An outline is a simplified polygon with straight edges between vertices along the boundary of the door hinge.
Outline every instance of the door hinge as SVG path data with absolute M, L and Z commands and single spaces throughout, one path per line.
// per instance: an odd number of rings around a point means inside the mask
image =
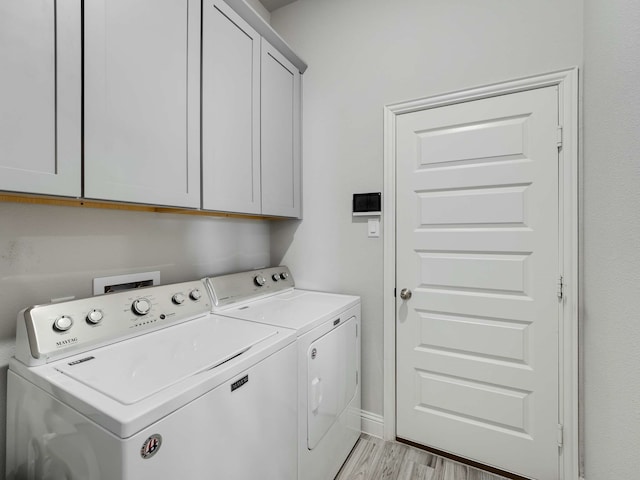
M 562 300 L 564 297 L 564 288 L 563 277 L 564 276 L 560 275 L 558 281 L 557 296 L 559 300 Z
M 558 424 L 557 427 L 557 439 L 558 447 L 562 447 L 563 445 L 563 426 L 562 424 Z
M 561 149 L 563 145 L 563 128 L 562 126 L 558 126 L 557 129 L 557 145 L 558 149 Z
M 395 299 L 396 296 L 396 289 L 394 286 L 394 292 L 393 293 Z
M 356 371 L 356 385 L 358 385 L 359 379 L 359 375 L 357 369 Z

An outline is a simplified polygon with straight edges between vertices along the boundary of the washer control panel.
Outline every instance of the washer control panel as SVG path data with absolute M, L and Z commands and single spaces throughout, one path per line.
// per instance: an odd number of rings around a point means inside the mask
M 22 337 L 18 335 L 16 350 L 18 359 L 30 365 L 39 364 L 86 350 L 90 347 L 111 343 L 155 329 L 167 327 L 209 313 L 211 309 L 211 303 L 206 292 L 206 286 L 201 280 L 118 292 L 82 299 L 36 306 L 26 309 L 18 315 L 18 330 L 26 333 Z M 30 359 L 25 355 L 20 355 L 20 349 L 28 350 Z M 25 342 L 29 345 L 20 345 Z
M 220 276 L 212 277 L 205 279 L 210 294 L 215 307 L 221 307 L 234 303 L 292 288 L 295 286 L 293 278 L 289 269 L 285 266 L 279 266 Z

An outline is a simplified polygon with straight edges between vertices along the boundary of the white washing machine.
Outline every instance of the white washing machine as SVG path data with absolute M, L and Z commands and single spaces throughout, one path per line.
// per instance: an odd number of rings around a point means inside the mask
M 204 283 L 197 281 L 128 291 L 26 309 L 18 315 L 16 352 L 8 371 L 7 478 L 11 480 L 46 480 L 247 479 L 292 480 L 297 477 L 296 358 L 295 331 L 213 315 Z
M 283 266 L 208 278 L 206 281 L 216 314 L 243 320 L 295 330 L 297 334 L 298 382 L 298 480 L 333 480 L 361 434 L 360 341 L 361 310 L 359 297 L 296 289 L 291 272 Z

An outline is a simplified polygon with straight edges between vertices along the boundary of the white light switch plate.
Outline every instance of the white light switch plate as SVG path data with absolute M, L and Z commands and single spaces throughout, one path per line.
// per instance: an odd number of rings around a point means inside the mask
M 380 220 L 377 218 L 372 218 L 368 219 L 368 237 L 371 238 L 375 238 L 380 236 Z

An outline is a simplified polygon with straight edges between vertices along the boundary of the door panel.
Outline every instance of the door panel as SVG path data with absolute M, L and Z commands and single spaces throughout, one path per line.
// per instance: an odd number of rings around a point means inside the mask
M 264 215 L 299 217 L 301 212 L 300 195 L 300 75 L 297 69 L 263 38 L 262 43 L 261 78 L 261 129 L 262 211 Z
M 551 87 L 400 115 L 397 122 L 397 288 L 410 288 L 414 294 L 410 300 L 397 299 L 397 431 L 399 437 L 521 475 L 547 480 L 558 478 L 558 302 L 556 288 L 559 272 L 557 110 L 557 88 Z
M 213 1 L 208 0 L 203 3 L 203 43 L 202 88 L 203 101 L 202 122 L 202 161 L 203 187 L 202 204 L 204 209 L 261 214 L 260 183 L 260 65 L 261 47 L 260 36 L 222 0 Z
M 200 207 L 200 16 L 200 2 L 193 0 L 142 0 L 134 2 L 123 0 L 87 0 L 84 4 L 84 42 L 85 197 L 110 200 L 188 207 Z
M 0 4 L 0 63 L 2 69 L 0 83 L 0 190 L 70 196 L 79 196 L 81 192 L 81 14 L 80 0 L 69 0 L 54 2 L 47 0 L 3 0 Z

